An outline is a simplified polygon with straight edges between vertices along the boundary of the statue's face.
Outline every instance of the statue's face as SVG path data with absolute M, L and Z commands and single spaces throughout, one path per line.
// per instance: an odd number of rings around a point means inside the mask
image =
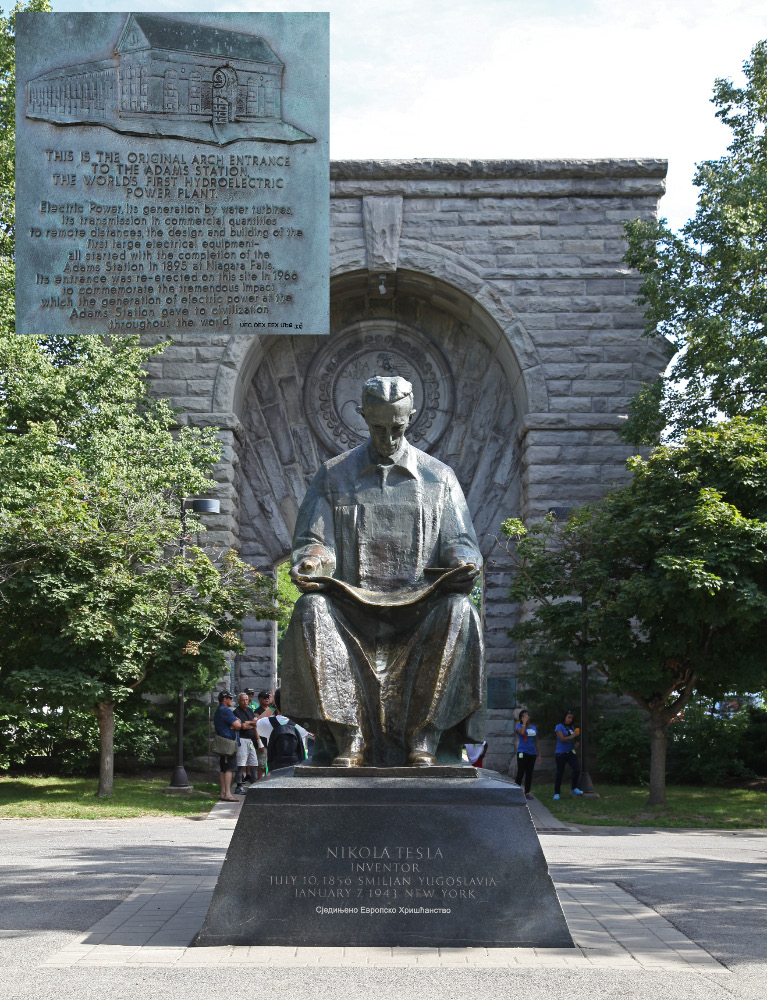
M 413 411 L 411 396 L 393 403 L 373 400 L 369 397 L 363 401 L 361 412 L 368 427 L 373 448 L 383 458 L 391 458 L 400 448 Z

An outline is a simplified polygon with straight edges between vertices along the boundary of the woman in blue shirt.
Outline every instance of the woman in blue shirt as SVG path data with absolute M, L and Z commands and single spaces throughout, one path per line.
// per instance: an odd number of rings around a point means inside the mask
M 555 756 L 556 768 L 554 800 L 559 800 L 565 766 L 569 763 L 571 770 L 571 794 L 576 795 L 583 795 L 582 791 L 577 786 L 580 773 L 579 762 L 574 748 L 579 745 L 576 738 L 579 734 L 580 730 L 574 726 L 574 713 L 568 710 L 565 714 L 561 723 L 555 727 L 556 745 Z
M 520 786 L 524 780 L 526 799 L 533 799 L 531 792 L 532 776 L 538 753 L 536 741 L 537 729 L 530 721 L 530 714 L 526 709 L 520 712 L 516 731 L 518 738 L 518 749 L 516 783 Z

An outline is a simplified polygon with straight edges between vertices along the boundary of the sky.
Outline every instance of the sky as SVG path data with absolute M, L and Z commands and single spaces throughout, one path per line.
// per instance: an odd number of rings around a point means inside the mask
M 283 0 L 279 3 L 155 0 L 151 5 L 91 0 L 53 0 L 54 11 L 238 11 L 242 10 L 329 11 L 331 28 L 331 81 L 330 150 L 332 159 L 451 157 L 483 159 L 655 157 L 669 160 L 667 191 L 659 211 L 677 229 L 695 212 L 696 190 L 692 182 L 696 163 L 724 155 L 730 133 L 715 117 L 710 99 L 715 78 L 726 77 L 742 83 L 741 66 L 758 40 L 767 36 L 767 21 L 763 0 L 560 0 Z

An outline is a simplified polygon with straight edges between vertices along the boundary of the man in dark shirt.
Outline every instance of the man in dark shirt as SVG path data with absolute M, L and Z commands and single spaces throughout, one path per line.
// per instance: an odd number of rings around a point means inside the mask
M 243 726 L 232 710 L 232 693 L 226 691 L 218 693 L 219 706 L 214 715 L 213 721 L 216 734 L 226 739 L 235 740 L 239 743 L 238 730 Z M 237 768 L 237 751 L 231 754 L 219 756 L 220 770 L 220 785 L 221 793 L 220 797 L 222 801 L 239 801 L 231 795 L 231 786 L 232 776 Z
M 263 690 L 258 693 L 258 707 L 255 712 L 256 719 L 267 718 L 276 713 L 276 708 L 274 704 L 274 695 L 272 691 Z
M 235 794 L 244 794 L 243 782 L 245 775 L 246 769 L 251 772 L 251 781 L 253 768 L 258 768 L 257 779 L 263 776 L 257 752 L 260 748 L 263 755 L 264 750 L 261 740 L 256 730 L 257 720 L 254 712 L 249 706 L 248 694 L 244 692 L 238 696 L 238 706 L 234 711 L 234 715 L 241 721 L 240 738 L 240 743 L 237 754 L 238 773 Z

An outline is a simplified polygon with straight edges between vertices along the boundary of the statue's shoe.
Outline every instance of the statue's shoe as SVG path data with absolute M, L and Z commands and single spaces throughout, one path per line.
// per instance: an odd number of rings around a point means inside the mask
M 364 763 L 364 758 L 362 753 L 347 753 L 345 752 L 333 758 L 331 766 L 339 768 L 362 767 Z
M 338 755 L 332 761 L 332 766 L 340 768 L 361 767 L 364 763 L 365 744 L 361 734 L 354 734 L 345 744 Z
M 423 750 L 415 750 L 409 754 L 408 761 L 409 766 L 416 767 L 429 767 L 437 764 L 437 760 L 435 756 Z

